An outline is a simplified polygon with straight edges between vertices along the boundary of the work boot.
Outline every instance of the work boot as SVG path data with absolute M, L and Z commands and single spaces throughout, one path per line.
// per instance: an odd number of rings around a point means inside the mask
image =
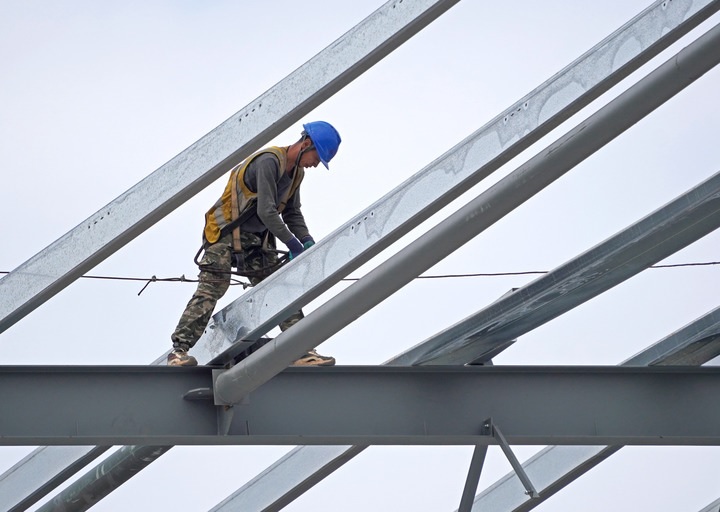
M 314 349 L 309 351 L 299 359 L 290 366 L 334 366 L 336 362 L 334 357 L 320 355 Z
M 197 366 L 197 361 L 195 357 L 189 355 L 186 350 L 180 348 L 176 348 L 168 354 L 167 361 L 167 366 Z

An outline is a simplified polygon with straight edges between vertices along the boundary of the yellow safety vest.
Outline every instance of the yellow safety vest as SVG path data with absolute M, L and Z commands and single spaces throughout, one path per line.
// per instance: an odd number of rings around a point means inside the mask
M 256 203 L 257 193 L 250 190 L 244 180 L 245 173 L 250 163 L 259 156 L 266 153 L 272 154 L 278 159 L 282 176 L 286 169 L 287 153 L 286 148 L 274 147 L 269 147 L 254 154 L 231 170 L 229 180 L 221 197 L 208 211 L 205 216 L 204 236 L 208 242 L 215 243 L 220 239 L 222 229 L 236 219 L 249 208 L 253 208 Z M 278 214 L 283 211 L 288 201 L 299 187 L 304 176 L 304 169 L 299 167 L 295 169 L 291 186 L 280 200 L 278 207 Z M 241 250 L 240 241 L 240 230 L 239 226 L 233 230 L 233 248 L 237 251 Z

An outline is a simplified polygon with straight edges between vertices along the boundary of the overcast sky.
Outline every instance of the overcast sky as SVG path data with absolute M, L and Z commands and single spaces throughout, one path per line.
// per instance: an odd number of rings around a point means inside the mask
M 227 119 L 375 10 L 382 2 L 279 1 L 253 2 L 0 0 L 0 241 L 0 272 L 14 269 Z M 493 118 L 648 6 L 649 0 L 505 2 L 463 1 L 303 119 L 331 121 L 344 139 L 331 171 L 310 169 L 303 187 L 303 210 L 314 238 L 322 238 Z M 715 69 L 571 172 L 428 272 L 447 274 L 550 270 L 621 230 L 720 170 L 718 154 L 720 72 Z M 148 364 L 170 347 L 169 336 L 195 286 L 187 283 L 153 283 L 138 297 L 143 282 L 79 280 L 0 335 L 0 364 Z M 649 270 L 526 335 L 495 359 L 495 364 L 617 364 L 717 306 L 718 266 Z M 372 447 L 286 508 L 290 511 L 456 510 L 472 452 L 470 447 Z M 717 447 L 626 448 L 538 508 L 543 511 L 699 510 L 720 496 Z M 486 306 L 510 289 L 530 283 L 535 276 L 417 280 L 319 347 L 343 364 L 378 364 Z M 203 510 L 211 508 L 291 448 L 287 447 L 176 447 L 92 510 Z M 220 194 L 227 178 L 223 177 L 91 271 L 92 275 L 146 277 L 196 276 L 192 259 L 199 245 L 204 213 Z M 718 21 L 717 16 L 453 204 L 456 209 L 540 150 Z M 719 261 L 717 232 L 670 257 L 665 263 Z M 490 447 L 479 489 L 485 488 L 511 469 L 500 448 Z M 0 474 L 34 448 L 0 447 Z M 288 145 L 299 136 L 300 123 L 269 143 Z M 377 263 L 422 233 L 420 229 L 380 256 Z M 514 447 L 522 461 L 540 448 Z M 219 305 L 224 306 L 243 292 L 234 286 Z M 454 211 L 450 207 L 426 224 L 425 229 Z

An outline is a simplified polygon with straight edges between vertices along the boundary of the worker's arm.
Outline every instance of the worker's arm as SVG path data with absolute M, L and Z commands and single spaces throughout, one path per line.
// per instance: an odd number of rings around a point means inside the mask
M 300 241 L 304 242 L 310 235 L 303 215 L 301 210 L 300 189 L 298 188 L 294 194 L 289 199 L 281 215 L 284 222 L 289 229 Z
M 264 226 L 280 241 L 287 244 L 288 241 L 293 238 L 293 235 L 283 221 L 277 210 L 279 201 L 277 184 L 280 180 L 282 176 L 280 168 L 277 159 L 270 155 L 264 155 L 251 164 L 256 167 L 250 171 L 255 172 L 255 178 L 257 189 L 257 216 Z

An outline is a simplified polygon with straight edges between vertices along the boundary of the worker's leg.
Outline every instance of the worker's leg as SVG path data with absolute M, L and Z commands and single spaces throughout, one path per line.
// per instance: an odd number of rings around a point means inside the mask
M 196 291 L 188 303 L 171 338 L 174 349 L 185 352 L 193 347 L 204 331 L 211 317 L 218 300 L 226 293 L 230 284 L 231 274 L 231 253 L 229 237 L 225 237 L 207 248 L 200 263 L 199 283 Z

